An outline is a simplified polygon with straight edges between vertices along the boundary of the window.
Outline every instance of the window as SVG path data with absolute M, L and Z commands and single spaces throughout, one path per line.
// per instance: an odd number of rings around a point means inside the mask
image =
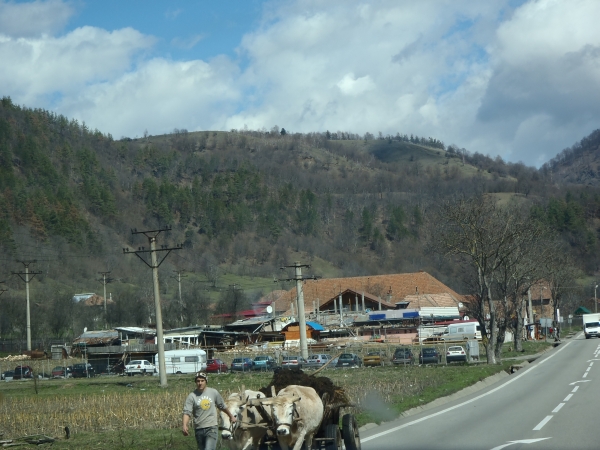
M 463 333 L 465 332 L 465 328 L 464 327 L 460 327 L 458 328 L 457 329 L 457 333 Z
M 172 363 L 179 363 L 181 359 L 180 357 L 172 357 L 171 360 Z
M 199 362 L 199 357 L 197 356 L 186 356 L 185 358 L 185 362 Z

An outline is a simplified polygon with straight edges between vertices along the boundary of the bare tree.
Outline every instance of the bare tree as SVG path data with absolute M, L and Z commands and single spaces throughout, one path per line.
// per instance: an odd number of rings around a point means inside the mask
M 499 320 L 506 311 L 503 302 L 499 307 L 494 300 L 493 289 L 499 270 L 520 247 L 521 218 L 508 208 L 499 207 L 494 198 L 481 194 L 470 197 L 462 197 L 444 202 L 433 215 L 433 226 L 430 230 L 430 237 L 435 249 L 447 256 L 454 257 L 465 266 L 465 281 L 470 285 L 473 302 L 471 312 L 480 323 L 483 340 L 487 353 L 488 364 L 496 364 L 496 347 L 498 342 Z

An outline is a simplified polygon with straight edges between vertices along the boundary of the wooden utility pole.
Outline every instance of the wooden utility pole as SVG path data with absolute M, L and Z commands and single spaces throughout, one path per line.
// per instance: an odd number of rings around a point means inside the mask
M 106 276 L 112 272 L 108 271 L 106 272 L 97 272 L 103 276 L 103 280 L 99 280 L 103 285 L 104 305 L 105 325 L 105 329 L 108 328 L 107 309 L 106 284 L 111 282 L 113 280 L 109 278 Z
M 27 341 L 27 350 L 30 351 L 32 350 L 31 337 L 31 326 L 30 309 L 30 305 L 29 284 L 30 280 L 29 276 L 31 275 L 31 280 L 35 275 L 43 273 L 40 271 L 29 271 L 29 265 L 37 262 L 36 260 L 22 261 L 18 260 L 15 262 L 19 262 L 23 264 L 25 268 L 25 272 L 12 272 L 13 275 L 17 275 L 25 282 L 26 286 L 26 319 Z
M 304 279 L 316 279 L 318 278 L 313 276 L 309 277 L 302 277 L 302 267 L 310 268 L 310 265 L 303 265 L 296 261 L 293 265 L 281 267 L 282 270 L 286 268 L 295 268 L 295 278 L 286 279 L 285 281 L 296 281 L 298 317 L 300 330 L 300 344 L 301 354 L 304 359 L 308 359 L 308 351 L 306 331 L 306 323 L 304 301 L 303 290 L 302 288 Z
M 150 250 L 147 250 L 143 247 L 139 247 L 137 251 L 130 251 L 128 247 L 123 249 L 124 254 L 133 253 L 149 267 L 152 269 L 154 290 L 156 326 L 156 331 L 158 350 L 159 367 L 160 387 L 167 387 L 166 366 L 165 362 L 162 320 L 158 274 L 158 268 L 166 258 L 171 251 L 182 249 L 182 244 L 169 248 L 163 244 L 159 250 L 156 247 L 157 236 L 162 232 L 171 230 L 171 226 L 167 226 L 156 230 L 140 231 L 136 229 L 131 230 L 131 234 L 143 234 L 148 238 L 150 245 Z M 150 253 L 151 259 L 150 264 L 139 254 Z M 167 252 L 162 259 L 158 263 L 157 252 Z

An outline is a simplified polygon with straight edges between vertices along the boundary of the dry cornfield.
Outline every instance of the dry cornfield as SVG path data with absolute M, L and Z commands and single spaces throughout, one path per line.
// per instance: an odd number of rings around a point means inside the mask
M 68 425 L 72 434 L 109 432 L 122 430 L 175 429 L 181 427 L 181 412 L 186 396 L 194 388 L 189 378 L 174 378 L 169 380 L 169 389 L 161 390 L 155 378 L 136 378 L 124 383 L 120 377 L 100 377 L 87 380 L 53 380 L 40 384 L 40 395 L 34 393 L 34 384 L 30 381 L 10 383 L 15 390 L 0 392 L 0 430 L 6 438 L 35 434 L 44 434 L 57 437 L 64 435 L 64 427 Z M 488 366 L 474 367 L 423 368 L 414 366 L 403 368 L 395 367 L 341 370 L 331 370 L 318 375 L 330 378 L 334 384 L 344 389 L 351 402 L 356 406 L 348 411 L 358 415 L 362 412 L 388 410 L 388 416 L 376 416 L 385 419 L 393 417 L 396 406 L 405 403 L 409 405 L 429 387 L 436 387 L 453 380 L 463 379 L 470 372 L 473 383 L 481 376 L 488 376 L 490 369 L 499 370 Z M 210 386 L 218 389 L 225 399 L 231 392 L 238 392 L 243 387 L 255 389 L 268 385 L 272 375 L 253 373 L 249 374 L 227 374 L 211 377 Z M 70 388 L 79 388 L 78 393 L 67 393 Z M 55 391 L 44 393 L 44 386 Z M 64 389 L 65 395 L 58 394 L 57 389 Z

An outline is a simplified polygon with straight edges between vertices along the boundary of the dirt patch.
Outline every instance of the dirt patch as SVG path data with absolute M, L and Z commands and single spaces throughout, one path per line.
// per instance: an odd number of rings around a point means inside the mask
M 260 389 L 267 397 L 271 397 L 271 386 L 274 386 L 276 392 L 290 385 L 296 385 L 312 387 L 323 400 L 325 404 L 334 404 L 337 406 L 343 406 L 351 404 L 343 388 L 336 386 L 328 377 L 316 377 L 307 375 L 300 369 L 280 369 L 275 371 L 272 379 L 269 385 Z

